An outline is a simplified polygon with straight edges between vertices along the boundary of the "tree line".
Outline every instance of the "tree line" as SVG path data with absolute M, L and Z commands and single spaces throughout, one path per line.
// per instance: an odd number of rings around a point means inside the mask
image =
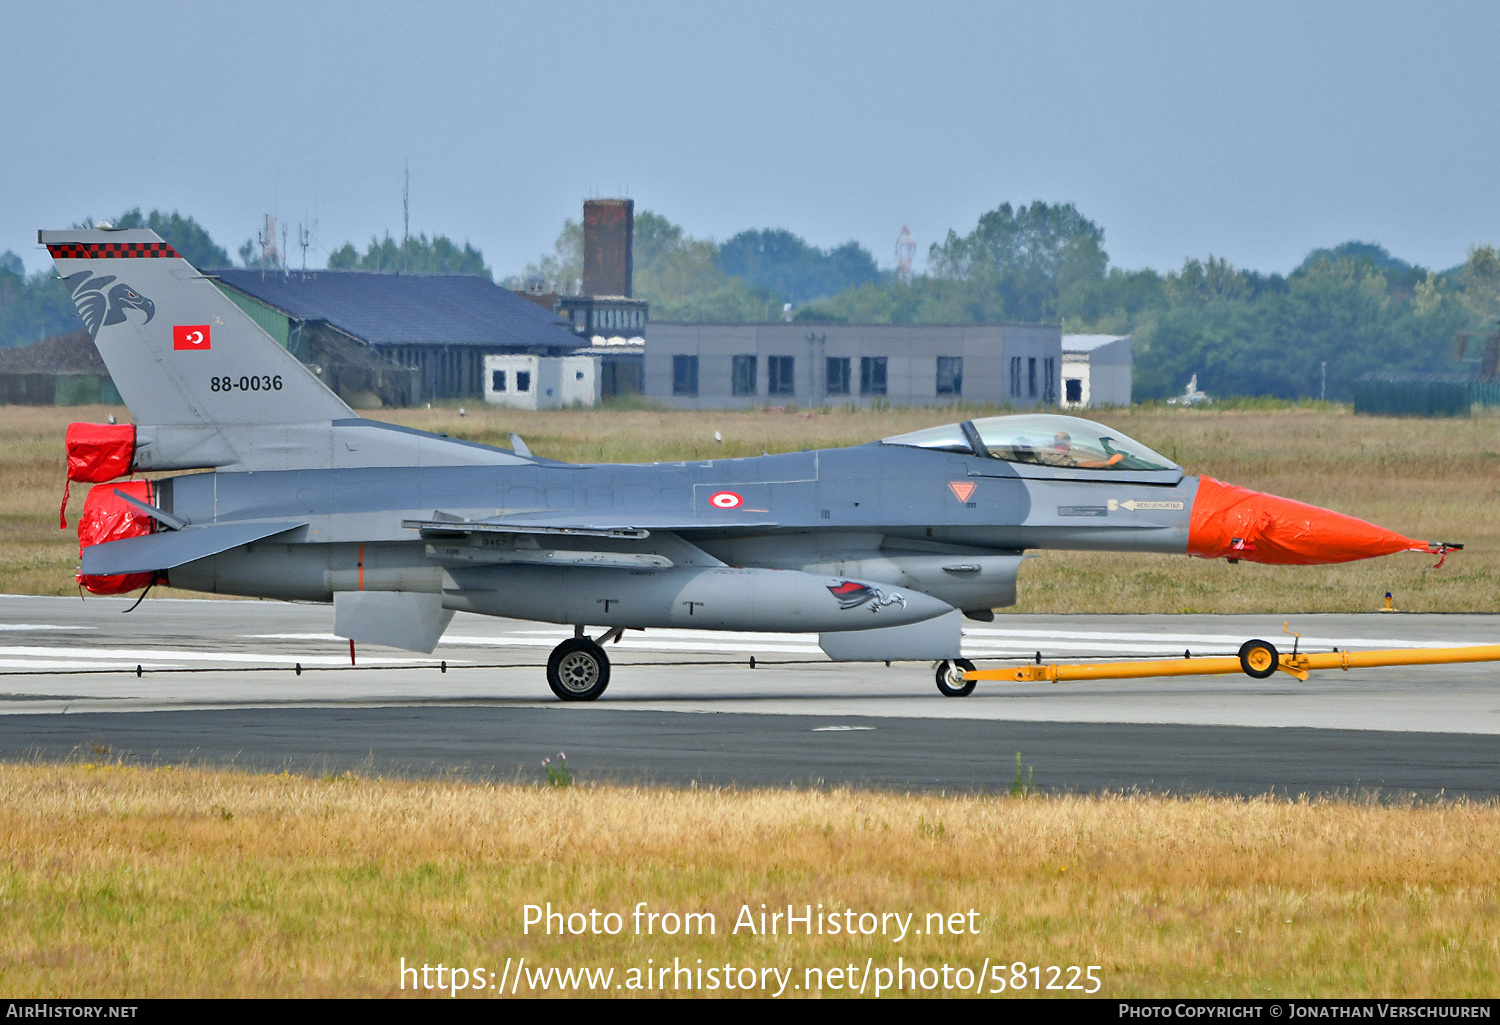
M 869 251 L 854 241 L 824 250 L 786 229 L 746 230 L 722 243 L 693 237 L 661 214 L 641 210 L 634 220 L 634 293 L 650 302 L 653 320 L 751 322 L 781 319 L 789 303 L 794 320 L 810 323 L 1060 323 L 1066 333 L 1132 334 L 1135 354 L 1135 397 L 1139 402 L 1179 393 L 1192 374 L 1210 394 L 1311 398 L 1348 399 L 1360 375 L 1400 372 L 1468 373 L 1480 348 L 1456 353 L 1454 339 L 1466 332 L 1492 333 L 1500 316 L 1500 256 L 1491 245 L 1474 246 L 1463 264 L 1439 272 L 1415 266 L 1371 243 L 1352 242 L 1314 251 L 1287 275 L 1238 268 L 1220 257 L 1190 258 L 1166 273 L 1110 265 L 1103 228 L 1068 203 L 1000 204 L 964 235 L 952 230 L 929 250 L 926 272 L 906 279 L 879 268 Z M 27 276 L 18 256 L 0 253 L 0 345 L 22 345 L 81 326 L 72 304 L 51 270 Z M 347 242 L 328 257 L 329 268 L 387 272 L 479 274 L 494 279 L 479 248 L 426 233 L 408 239 L 372 238 L 362 252 Z M 552 251 L 502 282 L 506 287 L 569 293 L 582 288 L 582 225 L 567 219 Z M 133 209 L 113 221 L 117 227 L 150 227 L 198 267 L 228 266 L 231 258 L 192 217 Z M 245 266 L 262 262 L 249 242 L 239 250 Z
M 1103 228 L 1069 204 L 1036 203 L 990 210 L 965 235 L 952 230 L 929 250 L 926 273 L 906 279 L 876 268 L 873 258 L 855 242 L 823 251 L 782 229 L 744 232 L 721 244 L 691 237 L 660 215 L 643 211 L 635 220 L 635 294 L 650 301 L 654 320 L 741 322 L 777 319 L 785 304 L 792 303 L 794 320 L 810 323 L 1059 323 L 1067 333 L 1130 334 L 1135 355 L 1134 396 L 1138 402 L 1180 394 L 1192 374 L 1209 394 L 1349 400 L 1361 375 L 1397 373 L 1469 374 L 1480 350 L 1456 353 L 1455 340 L 1464 332 L 1492 333 L 1500 314 L 1500 256 L 1491 245 L 1474 246 L 1463 264 L 1437 272 L 1402 261 L 1377 244 L 1356 241 L 1313 251 L 1288 275 L 1238 268 L 1221 257 L 1187 258 L 1180 268 L 1162 272 L 1111 266 Z M 510 280 L 514 285 L 545 280 L 554 287 L 581 278 L 582 227 L 569 220 L 552 253 Z

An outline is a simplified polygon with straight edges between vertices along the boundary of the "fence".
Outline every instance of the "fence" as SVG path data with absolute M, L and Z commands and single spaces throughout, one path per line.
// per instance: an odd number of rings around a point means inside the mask
M 96 374 L 0 373 L 0 405 L 56 405 L 63 406 L 97 404 L 122 405 L 123 401 L 109 376 Z
M 1364 380 L 1355 383 L 1354 412 L 1360 414 L 1432 417 L 1469 415 L 1471 403 L 1471 391 L 1476 385 L 1471 382 L 1431 380 Z

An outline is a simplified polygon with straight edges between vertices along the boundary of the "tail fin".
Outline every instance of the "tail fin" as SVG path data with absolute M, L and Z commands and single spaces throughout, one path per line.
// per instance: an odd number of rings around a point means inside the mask
M 112 230 L 39 231 L 120 393 L 137 424 L 207 428 L 325 423 L 358 415 L 155 233 L 146 229 Z

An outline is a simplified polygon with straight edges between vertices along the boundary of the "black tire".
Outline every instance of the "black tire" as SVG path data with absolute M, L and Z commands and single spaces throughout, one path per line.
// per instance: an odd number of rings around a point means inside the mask
M 1258 639 L 1247 640 L 1240 648 L 1238 654 L 1241 666 L 1246 675 L 1256 679 L 1265 679 L 1271 677 L 1277 670 L 1280 655 L 1274 645 L 1267 641 Z
M 591 701 L 597 699 L 607 688 L 610 678 L 610 662 L 602 648 L 586 637 L 575 637 L 564 641 L 553 650 L 547 664 L 547 679 L 552 692 L 562 701 Z
M 951 669 L 957 669 L 964 672 L 973 671 L 976 667 L 967 659 L 959 658 L 950 662 L 945 660 L 939 663 L 936 672 L 936 680 L 937 688 L 944 697 L 964 697 L 968 695 L 975 689 L 976 681 L 972 680 L 962 680 L 957 687 L 950 681 L 949 676 Z

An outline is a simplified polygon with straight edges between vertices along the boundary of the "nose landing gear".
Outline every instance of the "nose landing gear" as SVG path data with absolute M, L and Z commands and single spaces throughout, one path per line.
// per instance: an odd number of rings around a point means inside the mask
M 974 663 L 966 659 L 960 658 L 950 662 L 945 660 L 939 663 L 936 670 L 936 685 L 941 694 L 946 697 L 963 697 L 968 695 L 975 689 L 976 681 L 964 679 L 962 674 L 975 669 Z

